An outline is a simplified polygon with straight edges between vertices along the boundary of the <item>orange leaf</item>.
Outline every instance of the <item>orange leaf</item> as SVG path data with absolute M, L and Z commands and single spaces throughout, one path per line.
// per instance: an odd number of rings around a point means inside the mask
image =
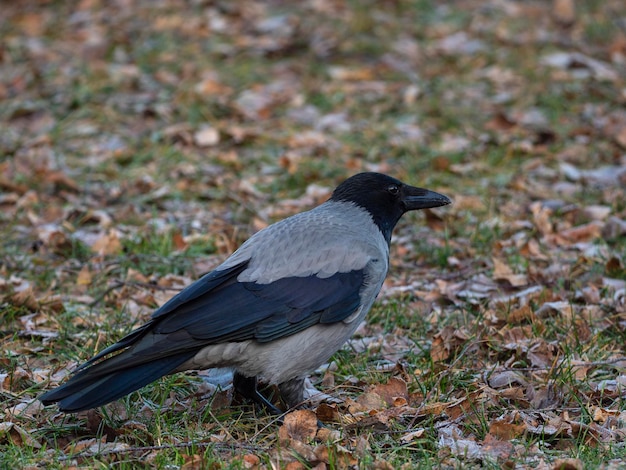
M 112 255 L 120 253 L 122 249 L 122 246 L 118 234 L 117 230 L 111 230 L 106 234 L 99 238 L 92 246 L 92 250 L 100 255 Z
M 510 419 L 504 418 L 506 419 L 497 419 L 491 422 L 489 426 L 489 434 L 493 436 L 498 439 L 506 440 L 510 440 L 518 437 L 522 435 L 527 427 L 523 423 L 519 424 L 515 423 Z
M 285 415 L 283 424 L 279 429 L 279 439 L 284 443 L 288 443 L 293 440 L 300 441 L 308 441 L 314 438 L 317 432 L 317 416 L 312 410 L 296 410 Z

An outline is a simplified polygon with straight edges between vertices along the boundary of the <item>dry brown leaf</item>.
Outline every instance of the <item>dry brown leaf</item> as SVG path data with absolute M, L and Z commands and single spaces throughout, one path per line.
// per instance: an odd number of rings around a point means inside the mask
M 318 429 L 317 422 L 317 417 L 314 411 L 307 410 L 296 410 L 285 415 L 283 423 L 279 429 L 279 438 L 284 444 L 294 440 L 297 441 L 307 442 L 315 438 Z
M 517 123 L 515 121 L 511 120 L 509 116 L 502 112 L 498 112 L 488 121 L 486 122 L 484 126 L 486 129 L 500 132 L 504 131 L 508 131 L 515 127 Z
M 438 402 L 430 403 L 426 405 L 419 407 L 418 412 L 415 416 L 426 416 L 430 415 L 435 416 L 441 415 L 451 408 L 459 406 L 466 399 L 462 399 L 452 402 Z
M 521 246 L 519 251 L 522 256 L 535 260 L 540 261 L 546 261 L 550 259 L 547 255 L 542 252 L 540 245 L 536 239 L 529 239 L 525 245 Z
M 496 371 L 488 375 L 488 385 L 494 389 L 509 388 L 517 385 L 526 386 L 527 382 L 523 376 L 519 372 L 512 370 L 504 370 L 500 371 Z
M 36 37 L 40 37 L 44 30 L 46 24 L 45 21 L 45 17 L 42 13 L 28 12 L 29 13 L 24 13 L 18 16 L 16 20 L 16 25 L 25 33 L 29 36 Z
M 579 459 L 573 458 L 568 458 L 564 459 L 559 459 L 555 460 L 552 466 L 552 470 L 583 470 L 585 467 L 584 463 Z
M 58 188 L 68 190 L 75 192 L 80 192 L 80 186 L 71 178 L 63 172 L 59 171 L 53 171 L 45 170 L 45 180 L 53 185 Z
M 11 374 L 4 373 L 0 373 L 0 390 L 16 392 L 20 390 L 22 384 L 27 380 L 31 379 L 31 373 L 25 370 L 21 367 L 17 367 Z
M 498 281 L 503 280 L 507 281 L 511 286 L 516 287 L 520 287 L 528 284 L 528 280 L 526 275 L 520 274 L 514 274 L 511 268 L 503 261 L 497 258 L 491 258 L 494 266 L 493 278 Z
M 243 464 L 244 468 L 254 470 L 260 467 L 261 463 L 260 457 L 254 454 L 247 454 L 243 456 Z
M 577 421 L 571 421 L 570 423 L 572 431 L 572 435 L 580 438 L 584 438 L 586 445 L 593 446 L 602 445 L 608 442 L 616 442 L 624 438 L 624 433 L 604 426 L 601 426 L 594 422 L 589 424 Z
M 482 458 L 484 456 L 481 445 L 472 438 L 465 438 L 462 432 L 457 425 L 453 424 L 447 425 L 449 426 L 438 428 L 439 438 L 438 443 L 440 447 L 448 448 L 453 455 L 462 456 L 473 460 Z
M 307 470 L 308 467 L 303 463 L 298 461 L 291 461 L 286 464 L 284 468 L 286 469 L 284 470 Z
M 396 377 L 391 377 L 386 384 L 376 384 L 370 391 L 379 396 L 385 402 L 387 406 L 395 406 L 406 405 L 408 398 L 408 391 L 406 382 L 400 378 Z
M 376 410 L 383 409 L 386 405 L 384 400 L 379 394 L 369 391 L 371 392 L 362 393 L 357 399 L 354 406 L 349 407 L 351 412 L 356 412 Z
M 368 81 L 374 79 L 375 76 L 374 69 L 367 67 L 361 67 L 359 68 L 355 67 L 333 66 L 328 69 L 328 73 L 333 80 L 350 81 Z
M 614 277 L 619 277 L 625 275 L 626 271 L 620 259 L 614 256 L 605 263 L 605 269 L 607 274 Z
M 524 423 L 518 423 L 515 414 L 508 414 L 500 418 L 491 421 L 489 425 L 489 434 L 498 439 L 505 440 L 509 440 L 517 438 L 523 435 L 526 427 Z
M 463 343 L 469 339 L 469 336 L 464 329 L 458 329 L 451 326 L 446 326 L 438 333 L 434 335 L 431 347 L 431 356 L 434 362 L 439 362 L 444 361 L 449 358 L 452 352 L 458 350 Z
M 578 380 L 583 381 L 587 379 L 588 373 L 592 368 L 592 365 L 587 362 L 574 359 L 570 361 L 571 369 L 574 374 L 574 377 Z
M 582 78 L 584 71 L 584 76 L 589 77 L 594 77 L 599 80 L 613 81 L 618 80 L 619 74 L 610 64 L 593 58 L 579 52 L 555 52 L 543 56 L 540 60 L 541 64 L 563 70 L 570 71 L 570 75 L 575 72 L 577 77 Z
M 439 362 L 444 361 L 448 359 L 450 355 L 450 348 L 447 346 L 443 337 L 439 335 L 434 337 L 431 346 L 431 352 L 430 350 L 431 357 L 434 362 Z
M 294 439 L 292 438 L 289 442 L 288 447 L 289 451 L 299 456 L 299 458 L 303 459 L 308 462 L 317 462 L 317 457 L 315 453 L 315 449 L 313 446 L 298 439 Z
M 40 306 L 32 287 L 29 285 L 27 285 L 19 290 L 12 295 L 5 297 L 5 300 L 11 304 L 17 306 L 22 306 L 33 312 L 39 310 Z
M 556 301 L 552 302 L 546 302 L 541 305 L 535 312 L 536 316 L 540 318 L 544 318 L 553 317 L 556 315 L 562 316 L 563 318 L 570 319 L 574 318 L 574 307 L 571 302 L 563 301 Z
M 553 366 L 559 355 L 558 345 L 546 341 L 540 338 L 533 341 L 528 349 L 527 358 L 534 367 L 545 369 Z
M 70 250 L 72 245 L 71 241 L 61 227 L 53 224 L 49 224 L 38 228 L 38 237 L 44 245 L 52 249 L 53 251 L 61 253 L 66 250 Z
M 88 265 L 83 265 L 78 274 L 76 280 L 76 284 L 79 286 L 87 286 L 91 284 L 93 278 L 93 274 Z
M 531 204 L 530 207 L 533 219 L 532 221 L 539 233 L 543 235 L 548 235 L 553 233 L 553 225 L 551 219 L 552 214 L 552 210 L 544 206 L 538 201 Z
M 541 410 L 556 408 L 561 402 L 562 397 L 561 391 L 553 385 L 546 386 L 542 386 L 538 387 L 528 386 L 526 390 L 526 398 L 529 402 L 532 409 Z
M 228 96 L 232 94 L 233 90 L 232 88 L 223 84 L 215 78 L 208 77 L 205 78 L 196 85 L 195 90 L 198 94 L 206 96 L 212 96 L 223 97 Z
M 91 247 L 93 251 L 100 255 L 115 255 L 120 253 L 122 249 L 121 241 L 120 240 L 118 230 L 112 229 L 105 234 L 98 238 L 95 242 Z
M 425 434 L 425 430 L 426 429 L 423 428 L 403 434 L 400 438 L 400 441 L 405 444 L 409 444 L 415 440 L 419 439 Z
M 207 467 L 203 456 L 199 454 L 194 454 L 190 455 L 185 453 L 183 456 L 183 463 L 180 469 L 183 470 L 201 470 Z
M 520 324 L 528 322 L 531 323 L 538 321 L 537 317 L 534 313 L 529 305 L 525 304 L 519 308 L 513 310 L 508 314 L 506 318 L 509 324 Z
M 137 270 L 132 268 L 129 268 L 126 274 L 126 281 L 129 282 L 136 282 L 140 283 L 147 284 L 149 280 L 148 279 L 144 274 Z
M 41 444 L 30 435 L 30 433 L 17 424 L 10 422 L 0 422 L 0 443 L 7 442 L 19 447 L 26 446 L 37 449 L 41 448 Z
M 552 11 L 552 16 L 555 21 L 561 26 L 566 27 L 571 27 L 574 23 L 576 19 L 576 10 L 574 0 L 553 0 Z
M 185 239 L 182 234 L 179 230 L 177 230 L 172 233 L 172 242 L 173 246 L 176 251 L 182 251 L 188 248 L 188 245 Z
M 325 423 L 330 422 L 340 422 L 340 414 L 338 408 L 336 404 L 320 403 L 316 410 L 316 415 L 319 420 Z
M 220 134 L 218 129 L 209 125 L 204 125 L 199 129 L 195 132 L 193 136 L 194 142 L 198 147 L 207 147 L 216 146 L 220 141 Z
M 572 426 L 562 418 L 553 414 L 541 413 L 533 413 L 519 412 L 526 426 L 526 431 L 534 435 L 556 437 L 560 436 L 569 437 L 572 435 Z
M 589 242 L 600 238 L 604 224 L 599 221 L 592 221 L 593 222 L 564 230 L 558 232 L 558 236 L 570 243 Z
M 481 444 L 483 452 L 495 459 L 507 459 L 514 453 L 514 445 L 510 442 L 508 442 L 509 438 L 500 438 L 494 435 L 490 432 L 485 437 Z
M 589 409 L 590 414 L 594 422 L 601 424 L 603 424 L 612 419 L 619 419 L 626 416 L 626 412 L 622 411 L 609 409 L 596 406 L 591 406 Z
M 97 444 L 106 442 L 106 438 L 102 437 L 100 440 L 93 438 L 86 439 L 73 442 L 69 444 L 65 447 L 64 452 L 73 454 L 85 451 Z

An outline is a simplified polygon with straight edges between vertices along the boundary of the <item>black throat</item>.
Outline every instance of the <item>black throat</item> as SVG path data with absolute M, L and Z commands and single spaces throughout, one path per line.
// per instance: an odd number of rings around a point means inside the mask
M 395 184 L 401 186 L 401 182 L 388 176 L 375 173 L 363 173 L 347 180 L 337 187 L 330 199 L 331 201 L 351 203 L 367 212 L 381 232 L 388 244 L 391 240 L 393 230 L 401 217 L 405 213 L 405 208 L 401 200 L 386 191 L 389 186 Z

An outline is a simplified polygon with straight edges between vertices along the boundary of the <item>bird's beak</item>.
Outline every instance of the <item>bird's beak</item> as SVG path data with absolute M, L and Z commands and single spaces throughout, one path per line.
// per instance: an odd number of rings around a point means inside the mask
M 416 187 L 408 186 L 409 185 L 403 187 L 403 200 L 406 211 L 438 207 L 450 204 L 451 200 L 446 196 L 430 190 Z

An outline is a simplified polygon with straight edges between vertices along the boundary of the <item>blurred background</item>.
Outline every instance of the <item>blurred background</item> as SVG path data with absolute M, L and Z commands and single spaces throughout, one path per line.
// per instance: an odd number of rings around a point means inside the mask
M 365 441 L 337 440 L 355 458 L 397 466 L 435 458 L 453 466 L 469 459 L 544 463 L 578 454 L 586 466 L 618 456 L 624 437 L 626 236 L 626 7 L 623 0 L 537 1 L 490 0 L 300 1 L 1 1 L 0 44 L 0 318 L 4 356 L 0 359 L 0 391 L 6 404 L 2 416 L 8 430 L 0 439 L 8 462 L 51 461 L 45 447 L 73 456 L 69 443 L 108 431 L 107 446 L 148 446 L 216 435 L 233 446 L 247 439 L 256 447 L 245 451 L 266 463 L 277 442 L 272 431 L 234 427 L 227 433 L 202 409 L 209 401 L 181 376 L 144 393 L 155 403 L 167 402 L 171 413 L 159 418 L 141 400 L 127 401 L 110 416 L 93 413 L 87 422 L 43 410 L 33 399 L 44 387 L 62 380 L 70 367 L 147 319 L 154 308 L 205 271 L 214 267 L 254 232 L 275 221 L 323 202 L 338 183 L 358 171 L 379 171 L 451 196 L 453 206 L 404 217 L 392 247 L 392 269 L 378 306 L 351 346 L 337 355 L 333 371 L 317 374 L 327 391 L 352 399 L 395 375 L 407 386 L 393 392 L 404 397 L 409 411 L 353 426 Z M 180 449 L 156 453 L 155 462 L 193 463 L 195 453 Z M 558 419 L 560 427 L 549 438 L 538 424 Z M 227 414 L 229 395 L 213 407 Z M 350 417 L 366 412 L 370 403 L 350 410 Z M 134 458 L 113 453 L 115 459 L 132 464 Z M 481 409 L 482 422 L 469 411 Z

